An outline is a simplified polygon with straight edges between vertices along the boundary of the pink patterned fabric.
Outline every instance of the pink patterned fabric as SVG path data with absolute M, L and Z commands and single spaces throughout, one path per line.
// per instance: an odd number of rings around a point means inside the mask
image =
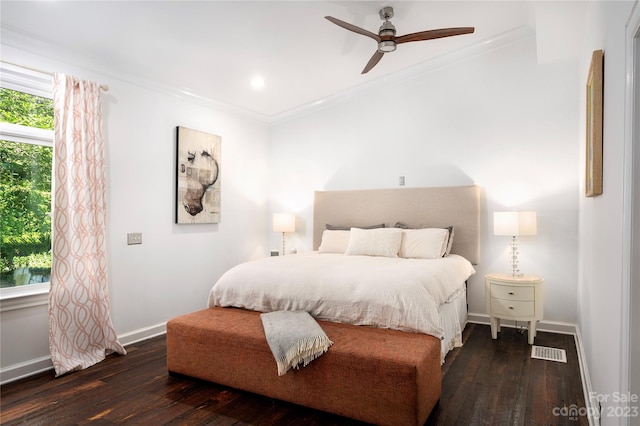
M 50 350 L 56 376 L 91 366 L 105 359 L 106 355 L 113 352 L 127 354 L 118 340 L 110 318 L 108 291 L 106 245 L 106 190 L 104 140 L 102 128 L 101 89 L 97 83 L 82 81 L 70 76 L 55 74 L 54 79 L 54 118 L 55 128 L 54 151 L 54 183 L 55 189 L 51 287 L 49 301 Z

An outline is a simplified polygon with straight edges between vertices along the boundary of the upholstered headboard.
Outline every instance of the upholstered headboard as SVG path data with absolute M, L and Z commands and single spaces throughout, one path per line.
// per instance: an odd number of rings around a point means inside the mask
M 481 189 L 477 186 L 461 186 L 456 187 L 376 189 L 368 190 L 320 191 L 314 193 L 313 247 L 316 251 L 321 242 L 322 234 L 327 224 L 343 226 L 366 226 L 382 223 L 391 228 L 396 222 L 401 222 L 413 228 L 454 226 L 454 239 L 451 252 L 462 255 L 475 265 L 480 261 L 480 207 Z

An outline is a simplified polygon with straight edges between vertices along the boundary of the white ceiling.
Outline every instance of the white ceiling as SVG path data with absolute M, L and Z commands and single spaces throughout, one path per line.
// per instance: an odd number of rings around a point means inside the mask
M 24 49 L 24 39 L 29 40 L 29 50 L 41 55 L 75 61 L 74 64 L 120 77 L 125 76 L 176 89 L 242 109 L 270 119 L 404 71 L 409 68 L 436 59 L 449 52 L 465 50 L 526 27 L 536 30 L 539 60 L 563 60 L 574 55 L 579 44 L 579 27 L 585 8 L 583 2 L 467 1 L 136 1 L 3 1 L 0 6 L 3 43 Z M 393 6 L 396 15 L 392 19 L 399 35 L 436 28 L 471 26 L 476 28 L 474 34 L 403 44 L 394 52 L 386 55 L 374 69 L 365 75 L 359 74 L 377 47 L 373 40 L 341 28 L 323 18 L 329 15 L 376 33 L 381 22 L 377 11 L 384 6 Z M 267 83 L 262 90 L 254 90 L 248 82 L 256 75 L 263 76 Z

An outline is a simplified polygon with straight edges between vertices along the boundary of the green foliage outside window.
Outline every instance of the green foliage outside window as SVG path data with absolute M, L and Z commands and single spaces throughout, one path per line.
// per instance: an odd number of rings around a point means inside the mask
M 51 264 L 51 213 L 52 169 L 53 150 L 51 146 L 40 145 L 0 140 L 0 283 L 3 288 L 27 283 L 24 278 L 18 279 L 14 273 L 24 268 L 29 268 L 31 276 L 35 272 L 39 279 L 48 281 Z M 0 121 L 45 129 L 53 129 L 53 100 L 6 89 L 0 87 Z
M 52 99 L 36 96 L 21 92 L 0 88 L 0 121 L 8 123 L 18 124 L 31 127 L 54 130 L 54 126 L 53 103 Z

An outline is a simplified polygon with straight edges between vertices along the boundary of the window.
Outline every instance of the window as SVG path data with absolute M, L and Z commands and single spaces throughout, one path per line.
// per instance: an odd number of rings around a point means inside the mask
M 51 239 L 53 131 L 52 77 L 2 63 L 0 70 L 0 299 L 48 291 L 51 268 Z

